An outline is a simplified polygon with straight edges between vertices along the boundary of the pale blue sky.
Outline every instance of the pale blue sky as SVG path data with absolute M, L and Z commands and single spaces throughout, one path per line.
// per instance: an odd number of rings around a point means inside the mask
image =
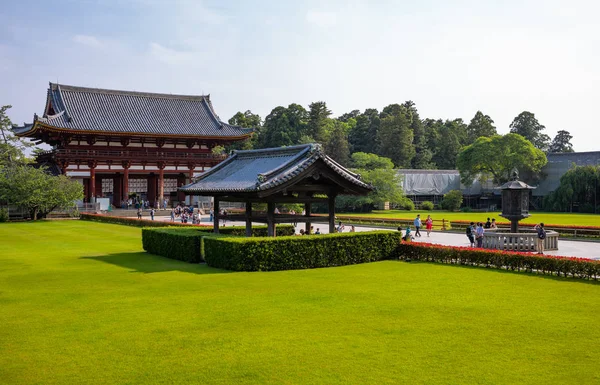
M 413 99 L 423 118 L 462 118 L 468 122 L 478 109 L 493 117 L 500 133 L 508 132 L 510 121 L 523 110 L 533 111 L 552 137 L 560 128 L 572 132 L 576 151 L 600 150 L 596 108 L 600 100 L 600 1 L 437 1 L 316 1 L 64 0 L 42 1 L 3 1 L 0 31 L 0 104 L 13 104 L 10 116 L 15 123 L 31 122 L 34 112 L 42 113 L 48 81 L 92 87 L 184 94 L 210 93 L 217 112 L 225 121 L 237 111 L 250 109 L 264 117 L 275 107 L 295 102 L 305 106 L 314 101 L 325 100 L 335 116 L 354 109 L 376 108 Z

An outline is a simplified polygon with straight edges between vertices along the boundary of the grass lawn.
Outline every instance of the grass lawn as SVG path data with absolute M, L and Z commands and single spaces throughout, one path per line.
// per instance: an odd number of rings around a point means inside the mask
M 417 210 L 413 211 L 397 210 L 375 210 L 371 213 L 344 213 L 338 215 L 342 215 L 379 218 L 402 219 L 414 219 L 419 213 L 423 219 L 427 218 L 427 215 L 431 215 L 434 220 L 462 220 L 478 222 L 479 221 L 485 222 L 487 218 L 495 218 L 499 222 L 507 222 L 509 221 L 501 217 L 499 212 L 473 212 L 469 213 L 442 211 L 429 211 Z M 543 222 L 547 224 L 555 224 L 581 226 L 600 226 L 600 214 L 559 213 L 535 212 L 531 212 L 531 217 L 525 219 L 520 222 L 525 223 L 536 223 Z
M 79 221 L 0 224 L 0 384 L 107 384 L 126 383 L 155 384 L 178 383 L 222 384 L 304 383 L 343 384 L 353 383 L 478 384 L 600 383 L 600 284 L 456 266 L 391 261 L 327 269 L 263 273 L 234 273 L 152 256 L 142 251 L 139 228 Z

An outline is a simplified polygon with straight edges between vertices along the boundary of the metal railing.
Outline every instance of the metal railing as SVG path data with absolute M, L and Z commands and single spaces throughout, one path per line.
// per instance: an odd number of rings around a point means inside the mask
M 97 160 L 102 158 L 124 160 L 146 159 L 151 160 L 199 160 L 220 162 L 226 158 L 225 154 L 200 153 L 181 151 L 170 151 L 126 150 L 106 150 L 62 149 L 45 152 L 43 155 L 52 155 L 57 158 L 64 159 L 93 160 Z

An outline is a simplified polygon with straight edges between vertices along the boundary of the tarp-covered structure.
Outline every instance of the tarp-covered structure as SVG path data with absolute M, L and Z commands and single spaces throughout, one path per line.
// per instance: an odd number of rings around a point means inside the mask
M 548 163 L 542 170 L 543 179 L 540 182 L 536 190 L 532 191 L 534 196 L 546 196 L 558 188 L 560 184 L 560 178 L 568 171 L 575 166 L 596 166 L 600 165 L 600 151 L 595 151 L 591 152 L 557 153 L 551 153 L 547 154 Z

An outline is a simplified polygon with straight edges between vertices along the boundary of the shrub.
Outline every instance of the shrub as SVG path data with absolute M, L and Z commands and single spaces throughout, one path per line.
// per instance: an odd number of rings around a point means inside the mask
M 105 223 L 117 224 L 141 227 L 203 227 L 212 229 L 212 225 L 195 225 L 176 222 L 153 221 L 149 219 L 143 219 L 141 220 L 133 218 L 128 218 L 112 216 L 98 214 L 80 213 L 80 219 Z
M 237 271 L 266 271 L 300 269 L 347 265 L 389 259 L 396 257 L 396 252 L 401 236 L 400 232 L 380 231 L 359 233 L 342 233 L 313 236 L 270 238 L 220 238 L 206 237 L 204 241 L 205 259 L 209 266 Z
M 462 204 L 463 200 L 463 193 L 459 190 L 453 190 L 445 194 L 443 199 L 441 205 L 443 209 L 451 211 L 455 211 L 459 209 Z
M 468 206 L 460 208 L 461 213 L 462 212 L 467 212 L 465 213 L 472 212 L 472 208 L 470 207 L 466 207 Z
M 203 237 L 220 237 L 245 236 L 245 227 L 236 226 L 221 228 L 218 235 L 213 233 L 211 227 L 188 227 L 182 228 L 169 227 L 157 228 L 146 228 L 142 229 L 142 243 L 145 251 L 168 258 L 180 260 L 193 263 L 204 262 L 203 243 Z M 278 236 L 282 236 L 294 234 L 294 227 L 290 225 L 280 225 L 276 227 L 276 232 Z M 253 228 L 252 237 L 267 236 L 267 226 L 257 226 Z
M 400 200 L 400 205 L 402 208 L 403 209 L 408 211 L 412 211 L 415 209 L 415 205 L 413 201 L 411 199 L 407 198 L 403 198 L 401 202 Z
M 7 210 L 8 209 L 0 209 L 0 223 L 4 222 L 8 222 L 9 220 L 9 214 Z
M 420 208 L 423 210 L 430 211 L 434 209 L 434 205 L 433 202 L 429 201 L 424 201 L 423 203 L 422 201 Z
M 534 272 L 545 274 L 552 274 L 582 278 L 590 278 L 597 279 L 600 275 L 600 261 L 590 259 L 570 257 L 562 257 L 532 254 L 523 252 L 515 252 L 507 251 L 445 246 L 423 243 L 402 243 L 398 248 L 398 254 L 401 259 L 407 259 L 432 262 L 491 267 L 499 269 Z

